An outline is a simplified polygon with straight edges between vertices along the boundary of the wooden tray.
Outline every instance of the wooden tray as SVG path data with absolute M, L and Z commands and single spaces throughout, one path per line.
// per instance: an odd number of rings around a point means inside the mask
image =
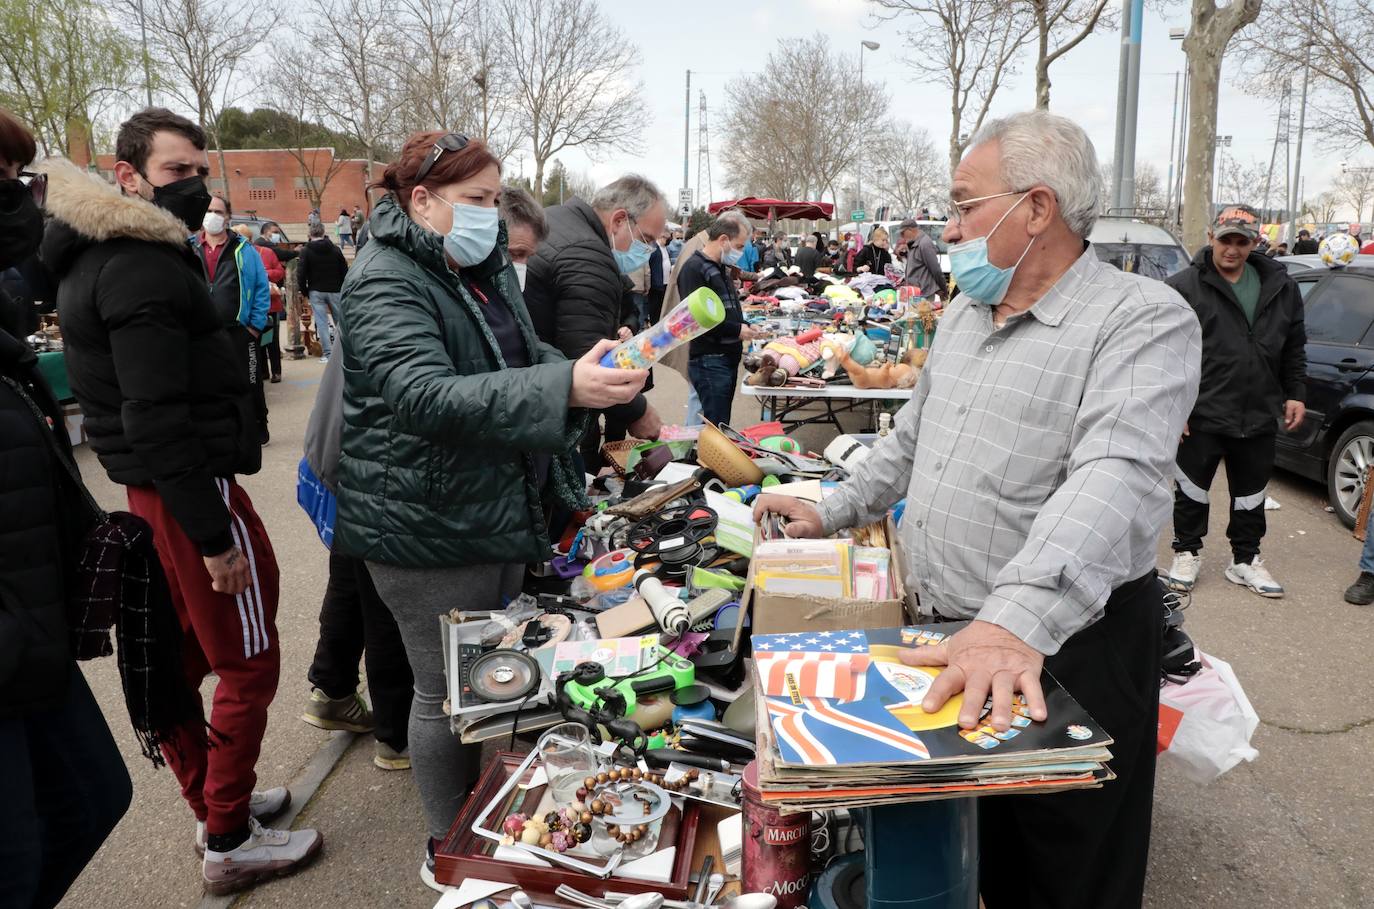
M 436 879 L 441 883 L 457 886 L 468 877 L 516 883 L 539 904 L 555 904 L 554 892 L 560 884 L 567 884 L 591 895 L 602 896 L 609 890 L 620 893 L 660 892 L 668 899 L 687 899 L 700 817 L 700 804 L 688 799 L 682 808 L 675 807 L 664 820 L 660 833 L 659 848 L 678 845 L 669 883 L 615 876 L 603 879 L 556 866 L 545 868 L 497 859 L 492 856 L 498 844 L 472 833 L 473 822 L 528 755 L 511 752 L 497 752 L 463 806 L 449 832 L 435 850 Z M 542 798 L 544 786 L 527 790 L 514 790 L 511 806 L 498 812 L 502 818 L 511 811 L 533 809 Z

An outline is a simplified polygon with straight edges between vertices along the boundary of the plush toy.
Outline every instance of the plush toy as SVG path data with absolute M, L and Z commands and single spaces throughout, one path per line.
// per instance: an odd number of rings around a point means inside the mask
M 866 334 L 861 332 L 856 334 L 836 333 L 826 336 L 821 345 L 820 355 L 825 362 L 822 372 L 822 378 L 829 379 L 837 373 L 841 365 L 838 355 L 843 352 L 858 366 L 869 366 L 877 356 L 876 347 Z
M 815 328 L 791 338 L 777 339 L 768 343 L 760 353 L 747 355 L 743 360 L 745 367 L 753 373 L 747 381 L 749 385 L 777 387 L 785 384 L 788 378 L 795 376 L 815 363 L 820 358 L 820 343 L 823 333 L 823 329 Z
M 844 368 L 849 376 L 854 387 L 863 389 L 913 388 L 925 358 L 925 350 L 912 350 L 899 362 L 886 362 L 878 366 L 864 366 L 857 363 L 847 351 L 835 350 L 837 363 Z

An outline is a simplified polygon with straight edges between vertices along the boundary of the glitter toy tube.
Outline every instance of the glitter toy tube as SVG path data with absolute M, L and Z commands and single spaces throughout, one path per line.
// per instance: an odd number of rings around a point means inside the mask
M 648 369 L 669 352 L 718 326 L 724 321 L 725 309 L 720 297 L 708 287 L 704 286 L 695 291 L 670 311 L 665 318 L 618 345 L 601 358 L 600 365 L 607 368 L 634 369 Z

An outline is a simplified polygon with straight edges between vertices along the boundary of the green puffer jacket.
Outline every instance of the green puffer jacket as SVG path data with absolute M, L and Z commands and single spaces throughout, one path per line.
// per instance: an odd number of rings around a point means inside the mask
M 496 340 L 477 303 L 447 266 L 441 239 L 416 225 L 390 196 L 377 205 L 369 221 L 370 240 L 350 269 L 342 289 L 341 327 L 344 374 L 344 425 L 338 477 L 338 506 L 334 547 L 349 555 L 403 567 L 436 567 L 541 561 L 551 554 L 531 453 L 552 454 L 551 490 L 570 507 L 586 504 L 568 452 L 574 450 L 587 424 L 586 411 L 568 409 L 573 363 L 535 337 L 507 252 L 504 224 L 491 258 L 471 272 L 492 282 L 514 311 L 534 366 L 506 370 Z

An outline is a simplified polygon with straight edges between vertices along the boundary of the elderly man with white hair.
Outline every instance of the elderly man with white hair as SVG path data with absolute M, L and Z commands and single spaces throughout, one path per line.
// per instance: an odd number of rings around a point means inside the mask
M 922 704 L 931 713 L 962 692 L 959 725 L 974 728 L 989 697 L 991 726 L 1007 731 L 1015 694 L 1023 695 L 1034 718 L 1055 727 L 1040 685 L 1042 670 L 1049 670 L 1111 736 L 1115 779 L 1100 789 L 980 800 L 981 894 L 989 906 L 1138 907 L 1143 897 L 1154 781 L 1161 629 L 1161 586 L 1155 575 L 1156 544 L 1169 517 L 1176 446 L 1198 391 L 1202 335 L 1194 311 L 1169 286 L 1102 264 L 1087 241 L 1099 207 L 1099 170 L 1093 146 L 1082 129 L 1065 118 L 1036 110 L 994 121 L 978 132 L 953 176 L 950 220 L 944 234 L 960 295 L 950 303 L 911 401 L 897 415 L 895 429 L 819 508 L 792 498 L 763 496 L 756 508 L 786 515 L 793 536 L 815 536 L 874 521 L 905 496 L 901 534 L 909 583 L 936 620 L 970 620 L 944 643 L 903 653 L 906 663 L 945 667 Z

